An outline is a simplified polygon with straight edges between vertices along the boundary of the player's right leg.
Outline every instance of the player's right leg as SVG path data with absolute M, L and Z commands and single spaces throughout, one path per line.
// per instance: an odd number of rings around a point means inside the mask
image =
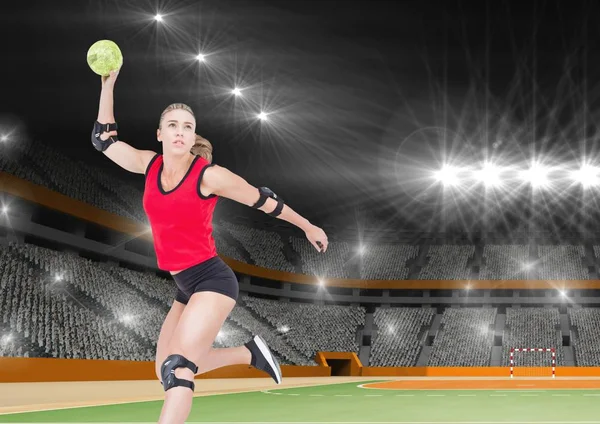
M 187 302 L 184 295 L 178 291 L 176 298 L 162 325 L 157 345 L 155 366 L 155 370 L 158 380 L 161 381 L 161 366 L 168 356 L 168 348 L 176 327 L 177 327 L 180 318 L 186 306 L 183 302 Z

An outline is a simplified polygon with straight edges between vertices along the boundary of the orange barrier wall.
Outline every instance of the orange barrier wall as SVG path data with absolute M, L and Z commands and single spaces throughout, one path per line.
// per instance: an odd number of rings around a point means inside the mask
M 71 198 L 46 188 L 18 178 L 10 174 L 0 171 L 0 191 L 11 194 L 59 211 L 97 224 L 107 228 L 146 239 L 152 242 L 152 235 L 144 225 L 120 216 L 108 212 Z M 600 280 L 577 280 L 561 281 L 529 280 L 373 280 L 327 278 L 325 284 L 329 286 L 351 288 L 386 289 L 463 289 L 468 286 L 473 289 L 600 289 Z M 292 273 L 258 267 L 228 258 L 222 257 L 227 264 L 238 273 L 274 280 L 294 283 L 315 285 L 320 284 L 316 276 Z
M 92 360 L 79 359 L 25 358 L 0 357 L 0 382 L 41 382 L 64 381 L 92 381 L 127 380 L 150 380 L 157 379 L 155 372 L 155 362 L 144 361 Z M 247 365 L 235 365 L 218 369 L 194 377 L 198 379 L 225 378 L 265 378 L 266 374 Z M 331 368 L 318 366 L 295 366 L 281 365 L 283 377 L 330 377 Z
M 106 360 L 65 359 L 45 358 L 22 358 L 0 357 L 0 382 L 100 381 L 119 380 L 152 380 L 156 379 L 154 362 Z M 351 376 L 384 377 L 510 377 L 509 367 L 366 367 L 356 368 L 360 362 L 357 358 L 353 358 L 350 353 L 336 352 L 318 352 L 316 359 L 320 366 L 295 366 L 281 365 L 283 377 L 331 377 L 331 367 L 322 365 L 327 359 L 348 359 L 352 365 Z M 236 365 L 221 368 L 195 377 L 197 379 L 227 378 L 265 378 L 265 373 L 246 365 Z M 556 377 L 600 377 L 600 367 L 556 367 Z
M 418 377 L 510 377 L 510 367 L 363 367 L 361 376 L 395 376 Z M 556 377 L 600 377 L 600 367 L 556 367 Z M 533 376 L 540 375 L 535 368 L 526 373 Z M 522 366 L 518 373 L 523 375 L 524 371 Z

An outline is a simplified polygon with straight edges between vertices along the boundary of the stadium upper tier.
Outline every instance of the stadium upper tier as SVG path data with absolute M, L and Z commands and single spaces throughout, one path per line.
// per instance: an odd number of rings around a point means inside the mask
M 458 244 L 442 241 L 430 242 L 422 240 L 411 243 L 385 243 L 375 240 L 365 240 L 361 244 L 331 235 L 327 255 L 320 255 L 305 238 L 288 231 L 277 231 L 243 225 L 215 217 L 214 223 L 214 237 L 219 254 L 246 263 L 266 269 L 326 278 L 378 280 L 597 280 L 600 246 L 569 244 L 555 245 L 482 242 L 472 245 Z M 0 157 L 0 171 L 4 172 L 110 213 L 145 226 L 146 219 L 142 206 L 142 192 L 107 173 L 67 157 L 42 143 L 33 141 L 2 146 Z

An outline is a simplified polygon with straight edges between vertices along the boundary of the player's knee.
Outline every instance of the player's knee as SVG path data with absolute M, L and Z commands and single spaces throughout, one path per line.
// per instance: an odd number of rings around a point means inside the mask
M 165 391 L 166 391 L 174 387 L 186 387 L 194 391 L 195 386 L 193 381 L 193 377 L 198 370 L 198 367 L 185 356 L 177 354 L 172 354 L 167 357 L 160 367 L 160 377 Z

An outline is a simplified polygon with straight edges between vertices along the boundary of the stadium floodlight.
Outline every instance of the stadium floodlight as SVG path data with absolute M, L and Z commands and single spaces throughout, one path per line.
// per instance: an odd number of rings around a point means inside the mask
M 438 171 L 433 175 L 439 183 L 440 182 L 446 186 L 452 186 L 457 185 L 459 181 L 458 176 L 459 169 L 451 166 L 445 165 Z
M 156 22 L 162 22 L 163 20 L 163 16 L 160 14 L 156 14 L 154 18 Z
M 241 96 L 241 89 L 240 89 L 237 87 L 236 87 L 232 90 L 232 94 L 236 96 Z
M 268 119 L 267 116 L 268 114 L 264 112 L 261 111 L 257 116 L 260 120 L 265 121 Z
M 591 166 L 585 165 L 578 170 L 571 173 L 571 176 L 573 180 L 580 183 L 585 187 L 589 187 L 594 186 L 599 184 L 598 174 L 599 172 L 599 168 Z
M 482 169 L 474 172 L 476 179 L 481 182 L 486 186 L 497 186 L 501 184 L 500 175 L 501 170 L 497 167 L 490 163 L 485 163 Z
M 196 57 L 196 59 L 200 62 L 204 62 L 205 60 L 205 55 L 201 53 L 199 53 Z
M 524 171 L 521 171 L 520 175 L 523 180 L 528 182 L 535 188 L 541 188 L 546 186 L 549 184 L 548 175 L 550 169 L 537 164 L 533 164 L 530 168 Z

